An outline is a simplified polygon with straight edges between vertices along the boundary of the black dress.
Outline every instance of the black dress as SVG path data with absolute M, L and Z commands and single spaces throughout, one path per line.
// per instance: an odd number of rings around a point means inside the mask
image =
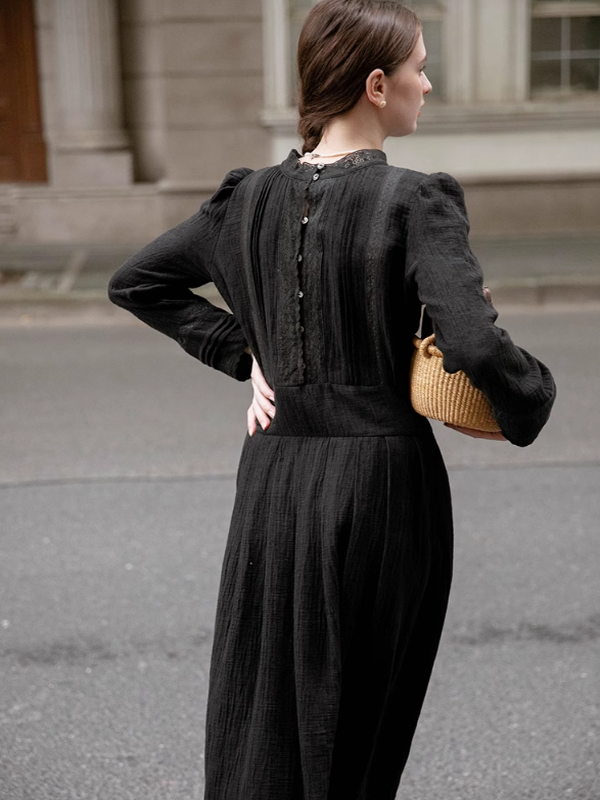
M 422 301 L 427 304 L 447 371 L 462 369 L 489 398 L 506 437 L 519 447 L 532 443 L 547 420 L 556 390 L 548 368 L 513 343 L 482 293 L 482 272 L 468 244 L 469 225 L 461 186 L 447 173 L 428 174 L 389 166 L 382 150 L 362 150 L 326 166 L 301 164 L 294 149 L 282 164 L 260 170 L 234 169 L 198 213 L 141 250 L 115 273 L 108 288 L 111 300 L 177 341 L 189 354 L 239 380 L 249 379 L 252 359 L 244 350 L 249 345 L 275 394 L 276 414 L 270 427 L 244 439 L 238 473 L 236 497 L 222 573 L 211 666 L 206 735 L 206 800 L 393 800 L 405 764 L 437 650 L 447 604 L 452 568 L 452 514 L 447 474 L 428 421 L 414 413 L 408 400 L 408 368 Z M 233 316 L 188 291 L 212 279 L 232 310 Z

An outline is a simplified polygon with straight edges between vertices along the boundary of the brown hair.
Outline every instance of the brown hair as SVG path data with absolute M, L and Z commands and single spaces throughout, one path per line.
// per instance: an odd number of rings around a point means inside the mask
M 368 75 L 378 67 L 388 76 L 409 58 L 418 40 L 422 25 L 415 13 L 395 0 L 321 0 L 309 13 L 301 31 L 298 48 L 299 106 L 300 121 L 297 129 L 304 141 L 302 153 L 313 151 L 320 141 L 325 126 L 336 116 L 350 110 L 362 96 Z

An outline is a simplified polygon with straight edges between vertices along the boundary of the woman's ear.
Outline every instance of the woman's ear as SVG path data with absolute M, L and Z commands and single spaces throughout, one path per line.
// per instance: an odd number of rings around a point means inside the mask
M 367 96 L 370 102 L 379 107 L 384 98 L 384 72 L 380 69 L 374 69 L 369 75 L 366 81 L 366 90 Z

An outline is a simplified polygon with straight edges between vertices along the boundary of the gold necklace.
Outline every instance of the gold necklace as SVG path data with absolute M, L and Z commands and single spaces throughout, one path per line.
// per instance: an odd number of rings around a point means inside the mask
M 305 154 L 305 156 L 311 159 L 320 158 L 339 157 L 344 156 L 357 151 L 356 150 L 348 151 L 343 153 L 329 154 L 319 154 L 315 152 Z

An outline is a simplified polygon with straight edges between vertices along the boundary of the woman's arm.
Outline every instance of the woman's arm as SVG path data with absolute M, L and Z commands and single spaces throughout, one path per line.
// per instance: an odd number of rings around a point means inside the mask
M 462 186 L 448 173 L 434 173 L 425 178 L 417 189 L 410 215 L 407 245 L 406 280 L 415 287 L 420 301 L 426 305 L 433 324 L 437 345 L 443 354 L 444 370 L 453 373 L 462 369 L 472 382 L 487 397 L 504 436 L 515 445 L 525 446 L 533 442 L 547 421 L 555 398 L 556 388 L 551 373 L 543 363 L 513 343 L 508 333 L 495 325 L 498 313 L 486 299 L 483 289 L 483 272 L 468 242 L 469 225 Z
M 185 351 L 202 362 L 238 380 L 250 379 L 253 358 L 246 350 L 247 342 L 235 317 L 189 290 L 211 282 L 212 259 L 222 218 L 232 191 L 249 170 L 235 170 L 226 177 L 217 193 L 190 218 L 160 236 L 129 259 L 116 271 L 109 282 L 108 295 L 112 302 L 126 309 L 145 323 L 177 341 Z

